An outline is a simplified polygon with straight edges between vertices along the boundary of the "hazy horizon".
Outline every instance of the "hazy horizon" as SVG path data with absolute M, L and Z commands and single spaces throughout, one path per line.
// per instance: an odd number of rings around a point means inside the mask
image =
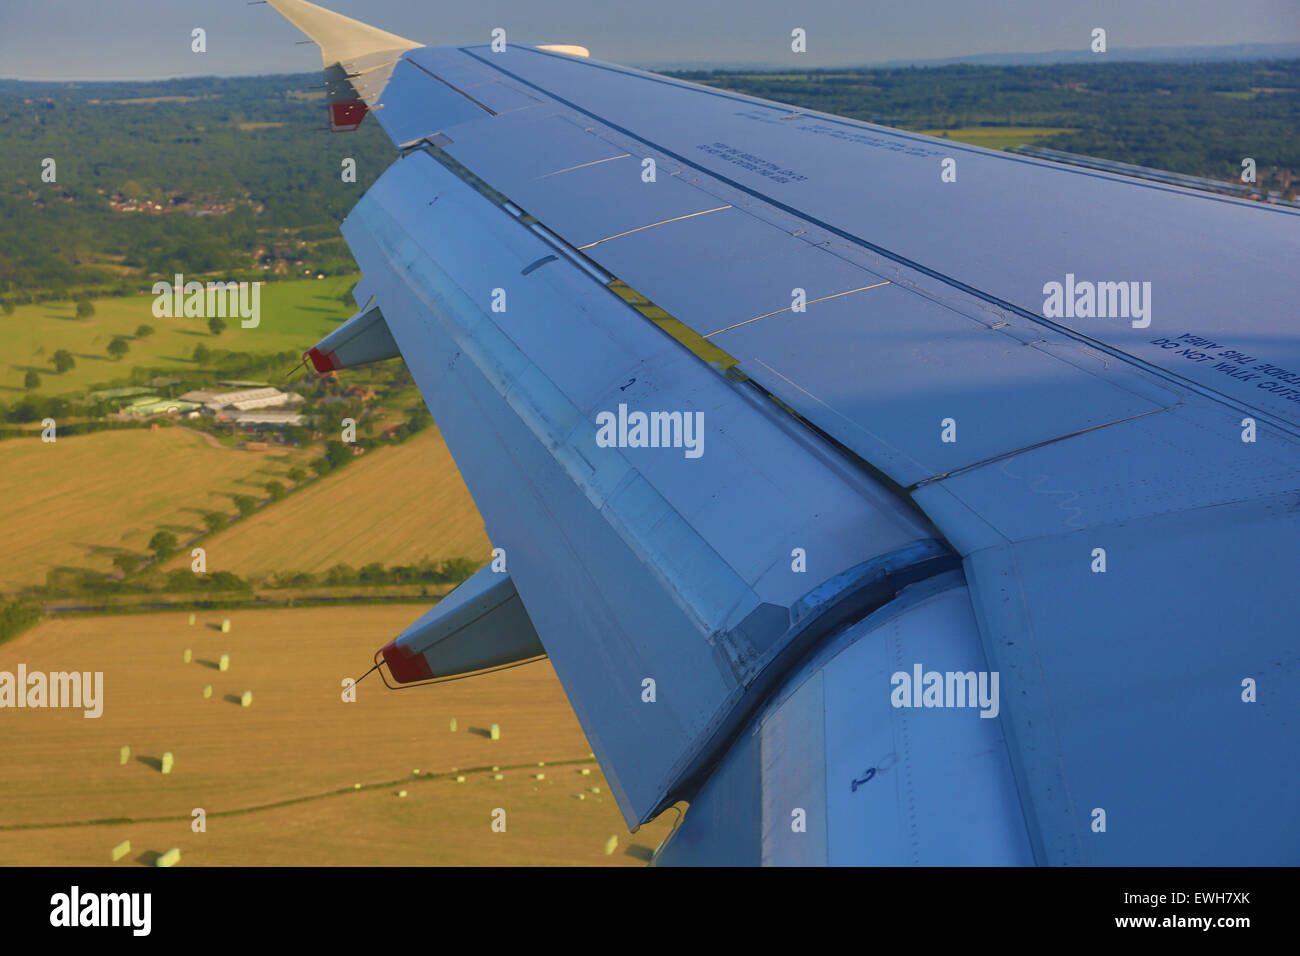
M 597 59 L 656 69 L 839 68 L 971 57 L 1038 56 L 1087 52 L 1093 27 L 1105 28 L 1112 59 L 1143 49 L 1300 43 L 1300 6 L 1292 0 L 1244 0 L 1228 13 L 1214 0 L 1134 5 L 1128 0 L 1099 0 L 1084 12 L 1067 0 L 916 0 L 905 7 L 839 9 L 831 0 L 813 0 L 793 12 L 783 0 L 703 0 L 638 7 L 592 9 L 576 0 L 554 0 L 544 9 L 514 0 L 483 0 L 469 8 L 407 0 L 324 0 L 322 6 L 420 42 L 442 44 L 486 41 L 492 28 L 503 27 L 515 42 L 565 42 L 586 45 Z M 233 0 L 121 0 L 111 6 L 88 6 L 78 0 L 48 0 L 44 4 L 0 6 L 0 77 L 19 80 L 88 82 L 291 74 L 320 69 L 318 51 L 269 6 Z M 797 27 L 807 31 L 807 53 L 792 53 L 789 34 Z M 191 31 L 198 26 L 206 30 L 206 53 L 191 52 Z

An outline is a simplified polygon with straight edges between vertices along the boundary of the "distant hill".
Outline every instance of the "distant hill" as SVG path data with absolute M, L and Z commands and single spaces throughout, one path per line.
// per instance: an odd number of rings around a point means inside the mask
M 984 54 L 933 60 L 898 60 L 872 64 L 879 67 L 922 66 L 938 66 L 956 64 L 995 65 L 1043 65 L 1047 64 L 1100 63 L 1108 61 L 1139 62 L 1211 62 L 1300 58 L 1300 43 L 1251 43 L 1237 45 L 1124 48 L 1111 49 L 1105 54 L 1095 54 L 1088 50 L 1074 49 L 1029 53 Z
M 1085 49 L 1067 49 L 1039 52 L 978 54 L 936 59 L 900 59 L 818 67 L 823 68 L 889 68 L 915 66 L 941 66 L 959 64 L 1008 66 L 1116 62 L 1213 62 L 1300 58 L 1300 43 L 1245 43 L 1247 44 L 1161 47 L 1113 48 L 1105 54 L 1095 54 Z M 666 63 L 665 62 L 634 64 L 640 68 L 654 70 L 685 71 L 715 68 L 713 64 L 694 62 Z M 790 71 L 790 62 L 770 63 L 728 64 L 726 70 L 743 72 L 763 70 Z

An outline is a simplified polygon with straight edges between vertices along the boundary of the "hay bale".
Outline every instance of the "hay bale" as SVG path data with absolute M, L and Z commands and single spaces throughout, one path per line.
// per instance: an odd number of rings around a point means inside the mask
M 178 848 L 172 848 L 157 858 L 154 865 L 161 868 L 170 867 L 175 865 L 181 860 L 181 855 Z
M 419 776 L 420 772 L 419 768 L 415 768 L 411 773 L 415 776 Z
M 500 767 L 494 764 L 491 768 L 492 771 L 499 771 Z
M 545 762 L 539 761 L 537 764 L 538 767 L 543 767 L 545 766 Z
M 589 776 L 591 772 L 589 768 L 582 768 L 578 771 L 580 775 Z
M 617 835 L 611 835 L 606 842 L 604 849 L 605 855 L 612 855 L 618 847 L 618 839 Z
M 499 781 L 504 779 L 504 775 L 500 773 L 493 774 L 493 780 Z
M 450 732 L 456 732 L 458 727 L 457 719 L 453 717 L 449 722 L 449 728 Z
M 188 625 L 193 626 L 196 622 L 196 615 L 192 613 L 188 615 Z
M 124 744 L 120 749 L 119 759 L 120 757 L 120 765 L 125 765 L 129 762 L 131 753 L 130 747 Z
M 183 655 L 183 662 L 187 664 L 192 663 L 192 650 L 189 648 L 185 648 Z
M 406 790 L 401 790 L 396 794 L 400 798 L 404 798 L 408 795 Z
M 224 672 L 229 670 L 230 658 L 228 654 L 224 654 L 219 657 L 218 670 Z
M 354 789 L 357 790 L 361 789 L 361 783 L 357 782 L 359 783 L 354 783 Z
M 539 780 L 545 780 L 545 773 L 539 773 L 534 775 L 534 779 Z
M 250 707 L 252 702 L 252 694 L 251 690 L 246 690 L 241 696 L 240 701 L 241 707 Z
M 230 619 L 223 619 L 221 623 L 221 633 L 230 633 L 231 629 L 231 623 Z
M 463 783 L 466 781 L 466 777 L 463 775 L 459 775 L 455 777 L 455 783 Z
M 578 793 L 574 795 L 579 801 L 585 800 L 585 793 Z
M 174 760 L 173 756 L 171 752 L 165 752 L 162 757 L 161 762 L 161 772 L 164 774 L 170 774 L 173 768 Z
M 212 685 L 209 684 L 204 686 L 202 693 L 203 698 L 207 699 L 211 698 L 212 694 Z
M 500 726 L 494 722 L 490 727 L 489 735 L 491 740 L 500 740 Z
M 589 788 L 589 792 L 594 794 L 598 794 L 601 792 L 600 788 L 598 786 Z
M 115 862 L 121 859 L 130 853 L 131 849 L 131 844 L 129 840 L 125 840 L 112 848 L 111 853 L 111 860 Z

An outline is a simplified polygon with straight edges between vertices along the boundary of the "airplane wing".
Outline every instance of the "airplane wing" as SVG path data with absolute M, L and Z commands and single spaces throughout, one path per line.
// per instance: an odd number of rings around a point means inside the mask
M 1300 862 L 1300 587 L 1300 338 L 1295 327 L 1300 221 L 1295 211 L 991 151 L 812 112 L 594 61 L 581 48 L 492 43 L 427 48 L 296 0 L 269 1 L 322 46 L 332 102 L 363 103 L 394 142 L 397 158 L 351 212 L 342 231 L 362 271 L 357 317 L 309 354 L 321 371 L 401 353 L 417 380 L 502 557 L 382 651 L 395 679 L 413 681 L 546 650 L 631 827 L 684 799 L 691 806 L 657 862 L 875 864 L 1239 864 Z

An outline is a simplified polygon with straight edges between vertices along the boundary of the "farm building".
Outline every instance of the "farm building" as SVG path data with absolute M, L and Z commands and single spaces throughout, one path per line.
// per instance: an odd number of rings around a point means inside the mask
M 274 408 L 236 414 L 233 420 L 239 427 L 254 429 L 281 428 L 288 426 L 301 426 L 304 422 L 304 416 L 300 413 L 294 412 L 288 409 Z
M 192 390 L 180 396 L 182 400 L 199 403 L 219 421 L 237 421 L 239 414 L 257 409 L 270 408 L 302 403 L 303 399 L 299 394 L 283 392 L 273 387 L 220 391 L 204 389 Z

